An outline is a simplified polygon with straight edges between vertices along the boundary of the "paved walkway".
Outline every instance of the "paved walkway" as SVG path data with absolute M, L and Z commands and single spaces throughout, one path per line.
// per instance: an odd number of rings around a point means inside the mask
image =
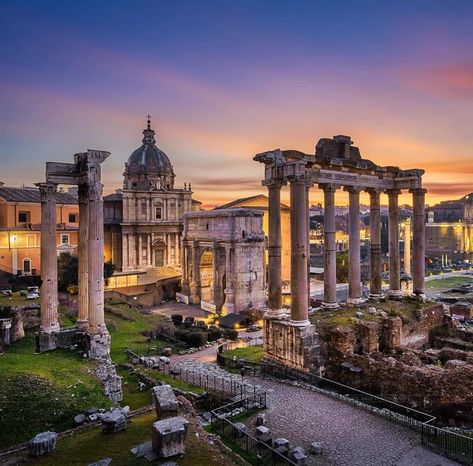
M 311 442 L 318 441 L 323 444 L 323 456 L 309 456 L 309 465 L 364 466 L 448 466 L 458 464 L 423 447 L 420 440 L 420 434 L 362 409 L 303 388 L 288 385 L 270 380 L 258 378 L 254 381 L 268 390 L 268 409 L 266 410 L 267 426 L 275 436 L 287 438 L 292 446 L 303 446 L 307 453 Z

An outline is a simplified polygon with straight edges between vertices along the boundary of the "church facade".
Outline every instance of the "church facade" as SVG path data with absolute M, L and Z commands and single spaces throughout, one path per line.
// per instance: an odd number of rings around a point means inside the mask
M 142 145 L 131 154 L 125 164 L 123 188 L 115 193 L 104 197 L 105 249 L 105 260 L 111 260 L 118 272 L 129 273 L 146 271 L 153 268 L 168 267 L 181 269 L 183 219 L 184 213 L 200 209 L 200 203 L 192 199 L 191 185 L 186 183 L 180 188 L 175 186 L 175 173 L 170 159 L 156 144 L 155 133 L 148 118 L 147 127 L 143 132 Z

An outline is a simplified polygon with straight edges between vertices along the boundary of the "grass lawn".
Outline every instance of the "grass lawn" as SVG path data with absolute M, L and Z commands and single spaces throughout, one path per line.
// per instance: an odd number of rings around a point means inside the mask
M 427 292 L 439 292 L 447 290 L 451 288 L 459 287 L 460 285 L 469 284 L 473 282 L 472 277 L 462 276 L 434 279 L 426 281 L 425 286 Z
M 26 441 L 39 432 L 50 429 L 63 430 L 71 427 L 75 415 L 91 407 L 108 407 L 112 404 L 105 396 L 100 383 L 94 374 L 94 361 L 84 360 L 78 355 L 69 351 L 61 350 L 40 354 L 34 354 L 35 343 L 33 332 L 27 332 L 25 338 L 9 347 L 6 353 L 0 356 L 0 448 Z
M 145 465 L 150 463 L 143 458 L 138 459 L 129 451 L 134 447 L 140 444 L 151 440 L 151 424 L 157 420 L 154 412 L 132 418 L 126 431 L 113 434 L 102 434 L 100 428 L 89 429 L 81 432 L 70 438 L 58 440 L 56 451 L 50 456 L 30 461 L 36 465 L 49 466 L 63 465 L 74 466 L 82 466 L 108 457 L 112 458 L 112 465 L 123 466 Z M 238 463 L 227 457 L 223 458 L 221 454 L 215 447 L 211 447 L 195 435 L 195 428 L 191 423 L 186 443 L 186 451 L 182 458 L 177 459 L 179 466 L 230 466 Z M 155 463 L 160 464 L 166 460 L 162 459 Z M 25 458 L 27 462 L 29 458 Z
M 31 300 L 27 300 L 25 296 L 21 296 L 19 292 L 13 292 L 12 297 L 8 297 L 0 296 L 0 306 L 15 306 L 33 304 L 39 304 L 40 300 L 40 299 Z
M 262 344 L 257 346 L 253 346 L 244 348 L 239 348 L 221 353 L 226 357 L 234 358 L 232 357 L 240 358 L 244 358 L 246 361 L 251 362 L 259 363 L 263 358 L 266 354 L 263 349 Z

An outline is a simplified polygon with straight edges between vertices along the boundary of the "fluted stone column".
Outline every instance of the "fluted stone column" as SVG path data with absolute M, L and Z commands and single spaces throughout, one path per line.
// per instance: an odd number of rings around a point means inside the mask
M 232 244 L 225 244 L 226 262 L 226 286 L 224 292 L 226 296 L 224 305 L 222 311 L 227 314 L 234 312 L 234 295 L 232 271 Z
M 376 190 L 369 190 L 370 200 L 370 297 L 376 299 L 380 297 L 382 293 L 381 278 L 382 271 L 381 254 L 381 235 L 380 204 L 380 191 Z
M 324 299 L 322 304 L 322 308 L 335 309 L 339 307 L 337 300 L 336 287 L 336 252 L 335 229 L 335 192 L 337 187 L 329 184 L 319 185 L 324 192 Z
M 88 282 L 89 304 L 89 334 L 104 334 L 108 333 L 105 325 L 104 314 L 104 288 L 103 265 L 104 229 L 103 215 L 102 184 L 96 181 L 90 183 L 88 187 L 89 200 L 88 223 Z
M 291 210 L 290 214 L 291 226 L 291 325 L 299 327 L 310 325 L 308 318 L 308 287 L 307 264 L 308 257 L 307 244 L 307 203 L 306 199 L 307 195 L 306 180 L 302 177 L 297 177 L 290 182 L 290 200 Z
M 201 259 L 199 243 L 194 240 L 192 248 L 192 270 L 191 293 L 191 302 L 194 304 L 200 304 L 201 298 L 201 288 L 200 265 L 200 257 Z
M 214 242 L 212 249 L 212 268 L 213 280 L 212 293 L 213 303 L 218 306 L 220 305 L 220 288 L 218 260 L 218 243 Z
M 407 218 L 404 223 L 404 270 L 405 274 L 410 275 L 411 273 L 411 219 Z
M 267 317 L 274 318 L 281 318 L 284 314 L 282 307 L 282 291 L 281 268 L 281 246 L 282 242 L 281 235 L 281 219 L 280 192 L 283 185 L 283 181 L 273 181 L 268 187 L 269 198 L 268 219 L 269 228 L 268 237 L 268 310 Z
M 38 183 L 41 202 L 41 277 L 42 281 L 41 290 L 40 331 L 44 333 L 50 333 L 59 331 L 58 314 L 58 294 L 57 271 L 56 219 L 56 199 L 57 185 L 52 183 Z
M 183 293 L 188 295 L 190 291 L 189 288 L 189 255 L 188 246 L 183 240 L 182 255 L 182 270 L 183 274 L 182 285 L 182 291 Z
M 88 190 L 86 184 L 80 184 L 78 188 L 79 214 L 79 234 L 78 257 L 78 317 L 76 326 L 83 329 L 87 329 L 89 325 L 89 315 L 88 308 L 89 304 L 88 289 Z
M 399 214 L 398 197 L 401 192 L 400 190 L 387 190 L 388 197 L 389 211 L 388 227 L 389 249 L 389 294 L 395 296 L 401 295 L 402 293 L 400 289 L 400 261 L 399 238 Z
M 344 189 L 349 193 L 349 218 L 348 222 L 349 238 L 349 256 L 348 260 L 349 264 L 349 294 L 347 302 L 351 304 L 360 304 L 362 301 L 360 248 L 360 215 L 359 198 L 360 188 L 348 187 Z
M 426 189 L 414 189 L 410 191 L 413 195 L 413 252 L 412 256 L 413 262 L 413 293 L 417 295 L 425 295 L 425 197 Z

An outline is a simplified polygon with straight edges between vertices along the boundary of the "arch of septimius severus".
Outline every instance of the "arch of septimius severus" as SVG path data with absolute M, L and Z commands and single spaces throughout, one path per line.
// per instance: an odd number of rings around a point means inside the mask
M 104 240 L 103 205 L 101 174 L 101 165 L 111 154 L 105 151 L 89 150 L 87 152 L 75 154 L 73 163 L 46 162 L 46 182 L 38 183 L 41 199 L 41 223 L 42 227 L 41 244 L 41 272 L 42 276 L 41 295 L 40 331 L 38 335 L 38 351 L 46 351 L 61 346 L 69 347 L 80 334 L 85 335 L 89 357 L 97 357 L 108 355 L 110 346 L 110 336 L 105 325 L 104 312 L 103 244 Z M 56 230 L 56 192 L 59 184 L 73 185 L 78 186 L 79 204 L 79 237 L 78 258 L 79 262 L 78 281 L 78 317 L 76 329 L 60 332 L 58 309 L 58 288 Z
M 370 296 L 374 298 L 381 296 L 380 199 L 380 194 L 384 192 L 388 194 L 389 204 L 388 235 L 389 239 L 389 295 L 401 295 L 400 282 L 399 217 L 398 197 L 402 190 L 409 190 L 413 197 L 413 291 L 415 295 L 424 295 L 425 231 L 425 191 L 422 187 L 423 170 L 417 169 L 404 170 L 393 166 L 383 167 L 361 157 L 359 149 L 353 146 L 350 137 L 341 135 L 329 139 L 320 139 L 313 155 L 293 150 L 274 150 L 255 155 L 254 160 L 265 164 L 265 175 L 263 183 L 269 190 L 269 228 L 268 311 L 265 323 L 265 349 L 274 360 L 298 369 L 310 370 L 314 363 L 315 351 L 318 336 L 308 319 L 309 282 L 308 278 L 309 256 L 308 194 L 311 187 L 318 186 L 324 192 L 324 293 L 323 308 L 336 310 L 339 306 L 336 294 L 335 194 L 339 188 L 349 192 L 349 294 L 347 303 L 355 305 L 363 302 L 360 267 L 359 196 L 362 190 L 370 194 L 371 267 L 370 276 Z M 289 320 L 282 309 L 281 300 L 281 250 L 280 195 L 281 187 L 290 184 L 291 226 L 291 307 Z

